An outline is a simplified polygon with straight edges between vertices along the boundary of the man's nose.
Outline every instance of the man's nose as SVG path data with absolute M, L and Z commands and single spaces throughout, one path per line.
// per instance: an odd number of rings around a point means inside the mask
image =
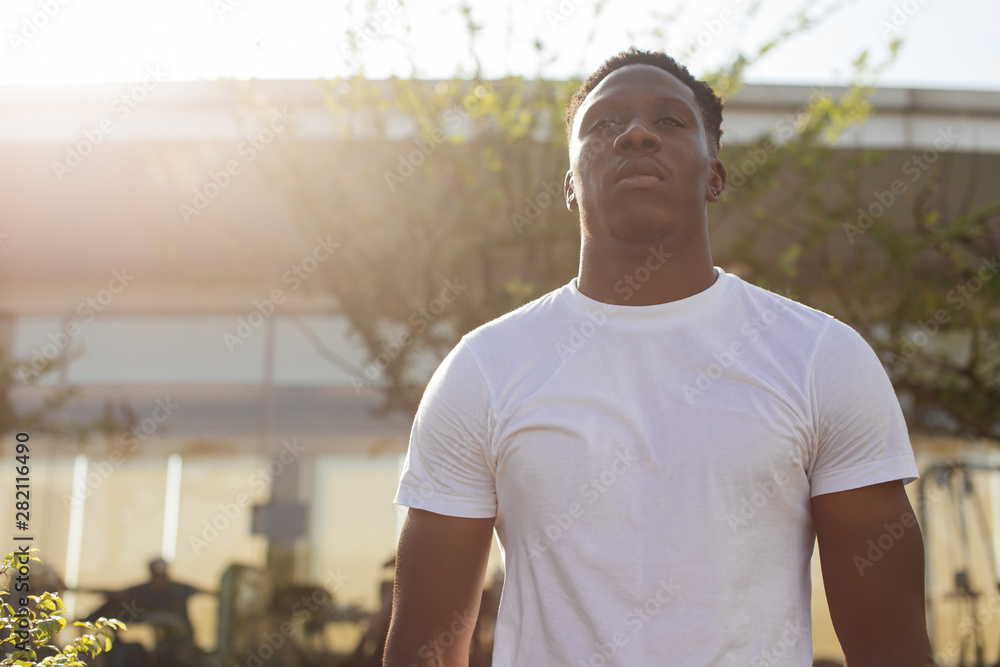
M 661 149 L 660 139 L 655 133 L 650 131 L 643 122 L 636 120 L 629 124 L 623 133 L 618 136 L 615 140 L 614 147 L 616 152 L 620 154 L 627 152 L 641 151 L 650 152 L 657 152 Z

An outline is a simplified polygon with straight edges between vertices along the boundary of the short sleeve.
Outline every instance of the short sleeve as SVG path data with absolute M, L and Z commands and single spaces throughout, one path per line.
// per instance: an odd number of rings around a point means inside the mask
M 832 320 L 817 345 L 812 367 L 811 386 L 811 405 L 817 437 L 810 473 L 811 496 L 842 491 L 899 479 L 908 484 L 919 477 L 903 414 L 888 376 L 874 351 L 855 330 L 836 320 Z
M 395 500 L 397 504 L 445 515 L 472 518 L 488 518 L 497 515 L 495 467 L 488 458 L 490 431 L 490 397 L 486 381 L 464 338 L 449 354 L 434 373 L 425 391 L 415 416 L 404 466 Z

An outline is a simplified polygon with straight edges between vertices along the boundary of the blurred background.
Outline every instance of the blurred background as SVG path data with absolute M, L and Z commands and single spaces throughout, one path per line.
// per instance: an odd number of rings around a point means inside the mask
M 884 361 L 907 415 L 922 480 L 907 487 L 928 542 L 928 621 L 941 665 L 993 664 L 1000 660 L 1000 448 L 1000 55 L 993 33 L 1000 6 L 988 0 L 925 0 L 805 3 L 790 0 L 473 2 L 192 0 L 165 2 L 7 0 L 0 14 L 0 418 L 3 489 L 18 476 L 15 433 L 28 433 L 30 449 L 30 537 L 75 618 L 106 610 L 131 623 L 117 664 L 377 665 L 386 619 L 386 594 L 402 512 L 392 504 L 412 415 L 430 372 L 465 332 L 569 281 L 577 272 L 579 231 L 561 196 L 567 161 L 563 109 L 583 78 L 628 45 L 667 51 L 716 88 L 726 99 L 722 156 L 731 180 L 724 200 L 709 210 L 715 264 L 757 284 L 836 315 L 862 333 Z M 841 660 L 814 558 L 813 642 L 817 659 Z M 474 664 L 489 665 L 490 620 L 503 574 L 494 546 Z M 118 602 L 144 596 L 165 615 L 139 617 Z M 16 526 L 14 501 L 0 504 L 0 526 Z

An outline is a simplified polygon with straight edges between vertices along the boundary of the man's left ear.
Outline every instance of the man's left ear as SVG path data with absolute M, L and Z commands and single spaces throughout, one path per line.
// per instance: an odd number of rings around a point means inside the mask
M 579 210 L 575 192 L 572 168 L 566 172 L 564 183 L 564 193 L 566 205 L 568 210 L 573 211 Z
M 707 185 L 706 200 L 710 202 L 715 202 L 720 199 L 727 182 L 727 172 L 722 162 L 717 158 L 712 158 L 710 162 L 710 173 Z

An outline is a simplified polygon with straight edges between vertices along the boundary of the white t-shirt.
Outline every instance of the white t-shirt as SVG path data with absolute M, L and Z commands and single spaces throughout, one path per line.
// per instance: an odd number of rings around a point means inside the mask
M 467 334 L 433 374 L 417 413 L 395 503 L 446 515 L 495 519 L 506 574 L 494 644 L 494 667 L 683 665 L 689 667 L 811 665 L 810 560 L 814 543 L 809 497 L 899 479 L 912 482 L 918 475 L 901 410 L 885 371 L 869 345 L 852 329 L 828 315 L 749 284 L 720 270 L 713 286 L 684 300 L 649 306 L 613 306 L 590 299 L 577 289 L 577 280 Z

